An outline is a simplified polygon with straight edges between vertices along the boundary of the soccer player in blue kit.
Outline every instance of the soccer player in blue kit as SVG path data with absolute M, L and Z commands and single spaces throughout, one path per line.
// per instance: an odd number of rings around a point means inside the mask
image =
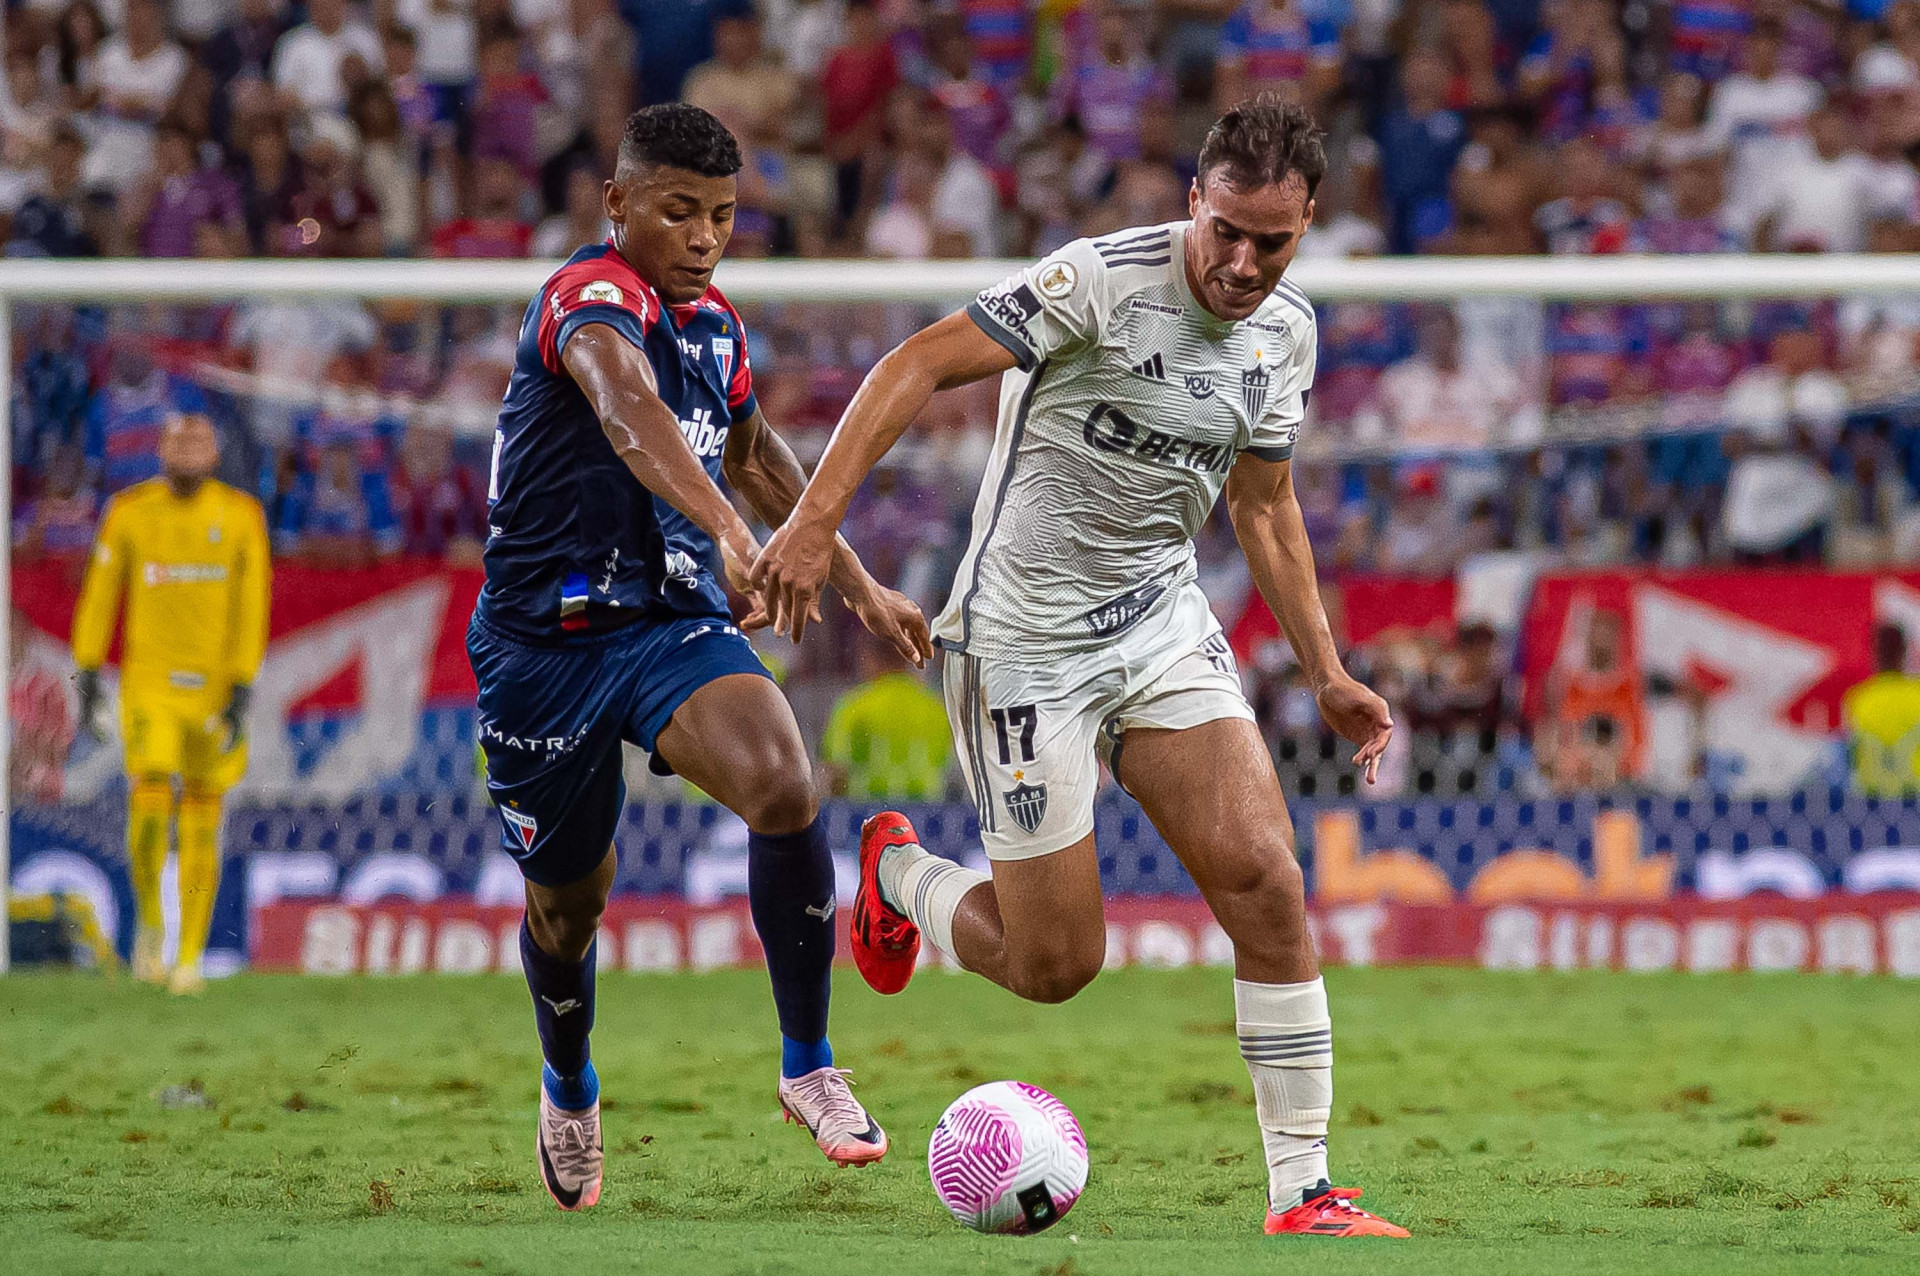
M 625 799 L 620 741 L 648 750 L 655 770 L 683 776 L 740 816 L 748 826 L 750 910 L 766 955 L 783 1043 L 779 1101 L 841 1165 L 878 1161 L 889 1141 L 852 1095 L 826 1038 L 836 883 L 803 741 L 790 708 L 732 617 L 712 560 L 755 608 L 741 625 L 766 623 L 747 578 L 760 546 L 717 482 L 722 476 L 769 526 L 784 521 L 805 485 L 805 472 L 757 409 L 741 317 L 709 280 L 731 232 L 741 158 L 734 137 L 707 111 L 676 103 L 642 109 L 629 119 L 603 205 L 614 230 L 608 242 L 580 248 L 528 305 L 495 438 L 485 580 L 468 633 L 489 789 L 501 819 L 503 845 L 527 878 L 521 949 L 544 1058 L 536 1151 L 543 1182 L 561 1209 L 585 1209 L 599 1200 L 603 1163 L 597 1080 L 587 1046 L 594 1016 L 595 934 L 617 867 L 611 840 Z M 918 664 L 932 655 L 926 620 L 910 600 L 874 581 L 842 540 L 830 579 L 862 623 Z

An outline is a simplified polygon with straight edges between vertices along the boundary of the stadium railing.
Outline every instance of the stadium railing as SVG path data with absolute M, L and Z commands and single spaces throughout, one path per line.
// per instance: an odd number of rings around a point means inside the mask
M 1529 298 L 1547 302 L 1799 300 L 1920 294 L 1920 255 L 1767 256 L 1705 255 L 1686 257 L 1525 258 L 1312 260 L 1298 262 L 1289 276 L 1319 304 L 1359 301 L 1447 302 L 1466 297 Z M 416 299 L 453 303 L 526 302 L 555 266 L 553 262 L 15 260 L 0 263 L 0 349 L 12 351 L 14 310 L 27 302 L 95 306 L 117 303 L 307 298 Z M 736 302 L 958 302 L 1027 264 L 1019 261 L 972 260 L 916 263 L 856 261 L 740 261 L 723 264 L 716 281 Z M 0 974 L 8 963 L 9 829 L 0 820 Z M 9 394 L 0 397 L 0 425 L 11 439 L 15 373 L 9 368 Z M 0 721 L 0 775 L 9 775 L 11 723 Z M 11 483 L 0 486 L 0 526 L 12 527 Z M 0 592 L 12 600 L 10 554 L 0 556 Z

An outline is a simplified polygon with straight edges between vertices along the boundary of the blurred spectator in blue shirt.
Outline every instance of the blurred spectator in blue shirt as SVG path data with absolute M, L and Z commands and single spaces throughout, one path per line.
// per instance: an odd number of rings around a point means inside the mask
M 1444 107 L 1448 73 L 1444 60 L 1429 51 L 1417 50 L 1407 56 L 1402 69 L 1402 102 L 1382 120 L 1380 137 L 1384 193 L 1389 207 L 1391 248 L 1395 252 L 1412 252 L 1423 242 L 1439 238 L 1449 229 L 1448 190 L 1451 173 L 1467 138 L 1464 123 L 1459 114 Z
M 160 432 L 168 419 L 179 414 L 209 414 L 208 398 L 198 386 L 157 366 L 142 333 L 121 333 L 116 340 L 110 359 L 110 380 L 94 397 L 88 409 L 85 447 L 87 459 L 100 476 L 102 496 L 110 496 L 127 487 L 160 474 L 157 449 Z
M 400 535 L 389 504 L 384 477 L 361 469 L 352 443 L 340 439 L 322 447 L 313 467 L 286 466 L 282 470 L 281 489 L 275 493 L 273 537 L 276 552 L 291 555 L 319 567 L 364 567 L 400 549 Z
M 320 405 L 296 417 L 289 454 L 295 462 L 281 465 L 270 509 L 275 549 L 323 566 L 362 566 L 401 549 L 401 533 L 393 513 L 388 478 L 402 424 L 383 412 L 356 356 L 340 355 L 329 363 Z
M 83 338 L 81 325 L 72 322 L 75 313 L 62 307 L 49 307 L 39 313 L 18 312 L 15 319 L 21 331 L 34 333 L 38 340 L 30 346 L 19 375 L 12 452 L 15 499 L 24 498 L 35 481 L 50 470 L 53 455 L 64 446 L 82 450 L 93 391 L 85 354 L 80 348 Z
M 445 558 L 451 564 L 478 565 L 486 531 L 486 497 L 480 474 L 456 462 L 450 432 L 416 424 L 406 431 L 399 448 L 399 460 L 390 477 L 392 505 L 405 554 Z
M 636 106 L 678 101 L 687 72 L 714 55 L 712 24 L 725 17 L 755 17 L 752 0 L 619 0 L 618 10 L 637 36 L 640 99 Z
M 47 155 L 45 184 L 41 192 L 27 198 L 14 215 L 5 255 L 12 257 L 92 257 L 100 254 L 100 246 L 90 228 L 94 210 L 81 186 L 81 168 L 86 148 L 80 133 L 69 123 L 56 126 Z
M 84 487 L 84 457 L 79 447 L 68 443 L 57 449 L 49 465 L 43 492 L 26 503 L 15 523 L 14 544 L 16 555 L 25 562 L 42 558 L 81 559 L 89 552 L 94 534 L 96 503 L 92 492 Z

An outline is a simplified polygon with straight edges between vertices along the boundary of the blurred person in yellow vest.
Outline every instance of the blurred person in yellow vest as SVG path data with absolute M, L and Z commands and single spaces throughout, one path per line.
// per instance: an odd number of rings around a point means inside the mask
M 1843 713 L 1849 736 L 1855 780 L 1859 790 L 1870 796 L 1890 796 L 1920 793 L 1920 680 L 1906 670 L 1907 642 L 1903 630 L 1895 624 L 1878 625 L 1874 636 L 1875 674 L 1849 689 L 1843 698 Z
M 128 854 L 138 916 L 133 955 L 135 976 L 187 994 L 205 988 L 202 966 L 219 878 L 221 798 L 244 775 L 247 755 L 244 740 L 250 685 L 258 672 L 266 644 L 271 565 L 263 510 L 254 498 L 213 478 L 220 454 L 212 422 L 200 414 L 180 414 L 166 420 L 158 443 L 162 475 L 116 494 L 106 509 L 76 612 L 72 640 L 83 729 L 99 739 L 100 675 L 125 598 L 120 690 L 122 732 L 129 783 Z M 160 884 L 170 840 L 177 834 L 181 931 L 175 968 L 165 969 Z
M 943 697 L 904 664 L 890 647 L 875 641 L 863 641 L 859 649 L 861 682 L 843 693 L 834 704 L 821 743 L 821 758 L 835 792 L 857 799 L 900 800 L 936 800 L 944 797 L 952 743 Z

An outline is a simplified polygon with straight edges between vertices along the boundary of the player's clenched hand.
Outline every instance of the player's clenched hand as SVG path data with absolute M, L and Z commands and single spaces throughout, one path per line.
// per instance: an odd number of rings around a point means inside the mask
M 934 655 L 928 625 L 920 608 L 906 595 L 872 581 L 863 597 L 846 599 L 846 603 L 869 632 L 889 642 L 903 658 L 921 668 Z
M 1384 699 L 1356 680 L 1343 675 L 1328 684 L 1316 697 L 1323 718 L 1339 735 L 1360 746 L 1355 756 L 1355 765 L 1362 768 L 1368 784 L 1376 782 L 1379 762 L 1391 737 L 1393 726 L 1390 710 Z
M 791 519 L 773 534 L 754 566 L 752 576 L 754 587 L 761 591 L 775 632 L 787 635 L 798 643 L 809 620 L 820 621 L 819 598 L 830 569 L 836 546 L 831 527 L 823 532 Z

